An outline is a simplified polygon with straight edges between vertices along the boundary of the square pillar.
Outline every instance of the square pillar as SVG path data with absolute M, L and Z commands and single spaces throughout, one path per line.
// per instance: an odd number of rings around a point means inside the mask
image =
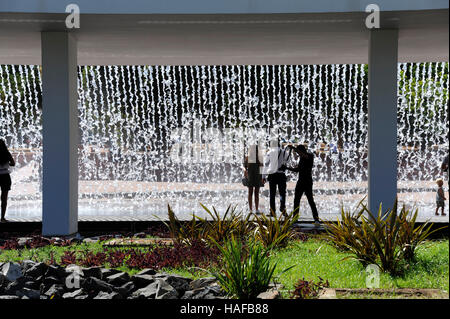
M 41 32 L 42 66 L 42 102 L 43 136 L 43 186 L 42 203 L 43 207 L 42 226 L 42 233 L 46 236 L 62 236 L 74 234 L 78 231 L 78 150 L 77 146 L 78 142 L 77 73 L 77 47 L 75 38 L 69 32 Z
M 372 214 L 377 215 L 381 203 L 383 211 L 392 208 L 397 194 L 397 97 L 398 39 L 398 30 L 375 29 L 370 32 L 368 64 L 369 68 L 368 75 L 368 204 Z

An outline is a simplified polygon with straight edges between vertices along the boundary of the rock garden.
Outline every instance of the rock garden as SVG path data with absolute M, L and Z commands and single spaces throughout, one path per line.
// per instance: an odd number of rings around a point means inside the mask
M 365 208 L 351 213 L 343 210 L 339 223 L 324 222 L 325 232 L 319 234 L 298 232 L 294 213 L 284 219 L 253 215 L 244 216 L 230 207 L 226 212 L 219 213 L 204 207 L 210 217 L 207 221 L 194 215 L 191 221 L 180 222 L 169 206 L 167 220 L 162 228 L 133 234 L 113 234 L 106 236 L 59 238 L 46 238 L 39 236 L 20 237 L 12 236 L 0 238 L 0 299 L 250 299 L 373 298 L 448 298 L 449 248 L 447 237 L 430 239 L 434 231 L 428 224 L 418 225 L 414 222 L 414 213 L 405 209 L 389 212 L 385 219 L 374 219 L 363 213 Z M 369 265 L 377 271 L 371 283 L 367 279 L 374 274 L 367 271 Z

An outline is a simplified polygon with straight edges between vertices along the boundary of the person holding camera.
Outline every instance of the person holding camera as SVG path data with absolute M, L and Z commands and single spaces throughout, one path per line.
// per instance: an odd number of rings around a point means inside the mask
M 312 170 L 314 159 L 313 153 L 307 151 L 306 147 L 303 145 L 294 146 L 290 145 L 288 147 L 292 149 L 300 156 L 300 160 L 298 166 L 294 168 L 284 167 L 284 168 L 294 172 L 299 172 L 299 177 L 295 189 L 294 206 L 293 210 L 297 209 L 296 214 L 299 214 L 299 209 L 301 197 L 305 194 L 312 211 L 313 217 L 317 226 L 320 223 L 317 208 L 313 196 L 313 187 Z

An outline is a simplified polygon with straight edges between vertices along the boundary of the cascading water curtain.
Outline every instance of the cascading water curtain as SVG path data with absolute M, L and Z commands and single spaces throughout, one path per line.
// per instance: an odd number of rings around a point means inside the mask
M 316 153 L 314 171 L 316 199 L 321 215 L 338 212 L 341 204 L 351 208 L 367 193 L 367 65 L 310 65 L 292 66 L 79 66 L 78 78 L 80 133 L 79 161 L 80 183 L 79 215 L 142 215 L 152 218 L 153 214 L 165 217 L 167 202 L 183 217 L 190 218 L 190 213 L 199 212 L 199 202 L 222 209 L 229 204 L 239 204 L 245 209 L 246 190 L 241 184 L 243 155 L 250 145 L 258 142 L 262 153 L 266 152 L 269 136 L 276 133 L 286 142 L 303 143 Z M 399 152 L 399 197 L 401 201 L 416 204 L 426 210 L 433 206 L 433 180 L 440 174 L 439 167 L 448 143 L 448 63 L 422 63 L 418 64 L 399 64 L 398 148 Z M 39 197 L 40 162 L 42 157 L 40 108 L 40 72 L 37 66 L 4 66 L 0 67 L 1 137 L 6 138 L 8 145 L 22 159 L 15 173 L 13 195 L 17 214 L 25 214 L 32 210 L 26 202 L 35 203 L 36 214 L 40 214 Z M 288 203 L 292 204 L 296 176 L 291 175 L 288 187 Z M 303 217 L 311 217 L 305 200 L 301 209 Z M 262 194 L 262 204 L 267 206 L 267 186 Z
M 401 63 L 398 68 L 398 158 L 399 198 L 406 204 L 418 207 L 420 212 L 428 212 L 427 218 L 431 217 L 435 202 L 436 185 L 434 181 L 439 177 L 446 179 L 450 178 L 444 175 L 441 169 L 441 164 L 449 149 L 449 92 L 448 63 Z
M 13 170 L 12 175 L 13 184 L 9 196 L 7 217 L 40 217 L 42 209 L 40 204 L 41 196 L 42 164 L 42 132 L 41 109 L 41 82 L 40 67 L 32 65 L 0 65 L 0 138 L 5 141 L 16 162 L 16 166 Z

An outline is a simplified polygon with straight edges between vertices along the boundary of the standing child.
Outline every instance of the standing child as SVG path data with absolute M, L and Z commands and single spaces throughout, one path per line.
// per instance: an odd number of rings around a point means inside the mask
M 440 177 L 436 182 L 438 186 L 437 192 L 436 195 L 436 203 L 437 205 L 435 215 L 439 215 L 438 211 L 440 207 L 441 209 L 441 214 L 442 216 L 446 216 L 445 212 L 444 214 L 445 200 L 446 200 L 443 188 L 443 181 Z

